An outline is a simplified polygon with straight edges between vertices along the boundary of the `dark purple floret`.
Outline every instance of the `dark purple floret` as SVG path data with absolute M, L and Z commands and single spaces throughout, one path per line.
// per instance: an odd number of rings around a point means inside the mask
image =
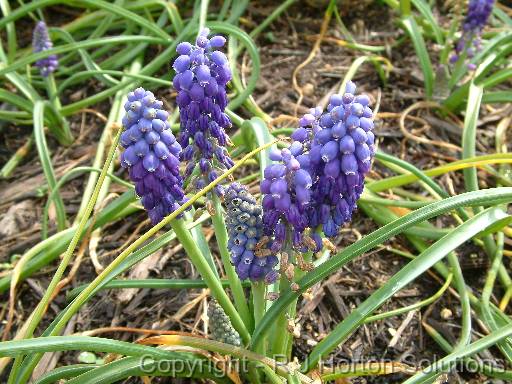
M 121 156 L 121 165 L 129 170 L 130 179 L 135 183 L 135 190 L 154 225 L 180 207 L 186 200 L 183 190 L 183 180 L 179 172 L 179 158 L 182 148 L 172 133 L 168 121 L 169 113 L 163 109 L 163 103 L 155 98 L 152 92 L 139 88 L 128 94 L 128 100 L 124 106 L 126 113 L 122 120 L 124 131 L 121 135 L 120 143 L 125 149 Z
M 43 21 L 39 21 L 36 25 L 33 32 L 33 52 L 36 53 L 45 51 L 51 49 L 53 45 L 50 39 L 47 27 Z M 35 64 L 39 69 L 42 76 L 46 77 L 57 69 L 58 65 L 58 60 L 56 55 L 49 55 L 48 57 L 41 59 L 37 60 Z
M 184 149 L 181 159 L 189 163 L 184 177 L 189 177 L 197 167 L 201 177 L 195 179 L 194 187 L 198 189 L 209 183 L 217 177 L 216 169 L 230 169 L 234 164 L 226 149 L 229 139 L 225 130 L 231 126 L 231 122 L 225 111 L 228 101 L 226 91 L 226 85 L 231 79 L 231 72 L 225 54 L 215 49 L 224 46 L 225 40 L 221 35 L 208 38 L 209 29 L 205 29 L 201 32 L 194 45 L 187 42 L 180 43 L 177 47 L 178 56 L 173 64 L 176 74 L 173 80 L 173 84 L 178 93 L 177 100 L 180 111 L 180 134 L 178 140 Z M 223 186 L 217 186 L 215 190 L 218 195 L 223 195 Z
M 470 0 L 468 6 L 467 14 L 463 24 L 462 36 L 457 43 L 455 47 L 455 53 L 450 58 L 450 62 L 454 63 L 464 54 L 470 59 L 474 57 L 475 53 L 481 49 L 481 34 L 483 29 L 487 23 L 493 8 L 494 0 Z M 475 69 L 475 64 L 468 64 L 469 69 Z
M 259 252 L 257 246 L 261 239 L 263 234 L 262 223 L 262 210 L 261 206 L 257 204 L 256 200 L 248 191 L 246 187 L 238 183 L 232 183 L 227 189 L 225 195 L 225 200 L 227 215 L 226 223 L 229 237 L 228 245 L 231 255 L 231 260 L 240 279 L 242 280 L 249 279 L 252 281 L 264 281 L 267 283 L 272 283 L 277 279 L 278 273 L 274 268 L 278 263 L 278 258 L 268 252 Z

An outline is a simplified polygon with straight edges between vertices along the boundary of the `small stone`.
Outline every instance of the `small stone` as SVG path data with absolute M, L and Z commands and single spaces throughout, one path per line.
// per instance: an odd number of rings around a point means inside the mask
M 311 83 L 306 83 L 303 87 L 302 89 L 304 96 L 313 96 L 315 89 L 314 85 Z
M 447 308 L 443 308 L 440 313 L 441 318 L 445 320 L 451 319 L 453 316 L 453 314 L 451 310 Z

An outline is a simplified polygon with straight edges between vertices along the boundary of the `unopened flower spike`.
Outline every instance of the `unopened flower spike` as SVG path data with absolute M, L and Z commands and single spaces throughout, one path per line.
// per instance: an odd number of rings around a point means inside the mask
M 42 52 L 51 49 L 53 46 L 52 42 L 50 39 L 47 27 L 44 21 L 39 21 L 36 25 L 33 32 L 33 52 L 36 53 Z M 39 69 L 42 76 L 46 77 L 57 69 L 58 65 L 58 61 L 57 56 L 52 54 L 45 58 L 37 60 L 35 64 Z
M 475 53 L 481 50 L 481 37 L 482 31 L 487 23 L 492 11 L 494 0 L 470 0 L 468 6 L 467 14 L 464 21 L 462 35 L 456 44 L 455 48 L 455 52 L 450 58 L 450 63 L 455 63 L 464 54 L 470 59 L 474 57 Z M 476 68 L 475 64 L 471 63 L 467 67 L 472 70 Z
M 308 206 L 309 225 L 313 228 L 320 226 L 327 237 L 333 237 L 338 234 L 341 226 L 350 220 L 358 199 L 363 191 L 365 176 L 370 169 L 375 152 L 375 137 L 373 132 L 374 124 L 372 119 L 373 113 L 369 106 L 370 100 L 366 94 L 355 95 L 356 85 L 349 81 L 344 94 L 335 94 L 331 96 L 327 111 L 320 118 L 321 129 L 315 133 L 312 145 L 309 153 L 310 161 L 309 171 L 314 183 L 311 189 L 311 199 L 313 203 Z
M 128 100 L 124 106 L 126 113 L 122 120 L 124 131 L 121 135 L 121 144 L 125 149 L 121 156 L 121 165 L 129 170 L 130 179 L 135 183 L 135 190 L 154 225 L 180 207 L 185 201 L 183 189 L 183 180 L 179 171 L 179 158 L 182 148 L 172 133 L 168 121 L 169 113 L 163 109 L 163 102 L 156 99 L 152 92 L 138 88 L 128 94 Z
M 227 189 L 225 195 L 226 212 L 227 214 L 226 222 L 229 237 L 228 246 L 231 256 L 231 260 L 235 268 L 237 274 L 241 280 L 249 279 L 252 281 L 264 281 L 267 283 L 273 283 L 277 278 L 279 274 L 273 269 L 278 263 L 278 258 L 270 252 L 266 244 L 262 244 L 263 229 L 262 226 L 262 210 L 261 206 L 257 204 L 256 200 L 248 191 L 246 187 L 238 183 L 234 182 Z
M 233 327 L 231 323 L 230 318 L 227 316 L 222 308 L 214 298 L 208 305 L 209 330 L 213 339 L 218 341 L 238 347 L 242 345 L 240 337 L 238 333 Z
M 185 42 L 180 43 L 176 49 L 179 55 L 174 62 L 173 67 L 176 72 L 173 84 L 178 93 L 177 101 L 180 111 L 180 133 L 178 140 L 183 147 L 182 160 L 186 162 L 185 178 L 190 177 L 196 168 L 201 176 L 194 179 L 194 188 L 201 189 L 214 180 L 225 170 L 231 168 L 234 164 L 226 149 L 229 139 L 225 130 L 231 126 L 231 122 L 225 111 L 228 101 L 226 91 L 226 85 L 231 79 L 231 73 L 226 56 L 219 50 L 225 43 L 225 38 L 221 36 L 213 36 L 208 39 L 209 29 L 204 29 L 197 38 L 195 45 Z M 215 190 L 218 196 L 223 196 L 224 190 L 221 185 L 216 185 Z

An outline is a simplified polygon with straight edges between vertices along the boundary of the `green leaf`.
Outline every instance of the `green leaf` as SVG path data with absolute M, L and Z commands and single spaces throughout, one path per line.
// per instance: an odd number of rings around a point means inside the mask
M 471 63 L 476 64 L 483 63 L 485 58 L 489 55 L 496 55 L 503 49 L 507 49 L 509 43 L 512 42 L 512 34 L 506 32 L 502 32 L 497 34 L 490 40 L 484 43 L 481 51 L 479 51 L 471 61 Z M 452 73 L 452 77 L 450 81 L 450 88 L 456 84 L 467 74 L 468 70 L 467 65 L 461 65 Z M 489 66 L 493 61 L 487 63 Z M 488 70 L 485 68 L 484 72 Z M 479 69 L 481 72 L 482 68 Z
M 133 74 L 115 70 L 88 70 L 77 73 L 72 75 L 60 83 L 58 89 L 58 93 L 60 94 L 71 85 L 79 83 L 90 77 L 92 75 L 112 75 L 123 76 L 127 78 L 131 78 L 143 81 L 151 84 L 155 84 L 167 87 L 172 87 L 172 82 L 170 81 L 150 76 L 145 76 L 137 74 Z
M 5 75 L 10 72 L 13 72 L 30 64 L 53 54 L 58 55 L 66 52 L 106 45 L 116 45 L 126 43 L 141 42 L 168 45 L 169 41 L 158 38 L 146 36 L 141 36 L 137 35 L 133 36 L 128 36 L 119 36 L 109 37 L 80 41 L 75 43 L 62 45 L 40 52 L 31 54 L 25 57 L 19 59 L 10 65 L 0 68 L 0 75 Z
M 179 355 L 174 352 L 158 349 L 153 347 L 105 338 L 82 336 L 50 336 L 20 340 L 8 341 L 0 343 L 0 357 L 13 357 L 35 353 L 65 351 L 79 351 L 102 352 L 114 353 L 126 356 L 144 356 L 146 355 L 163 358 L 179 358 Z
M 137 14 L 115 4 L 101 0 L 81 0 L 77 1 L 65 2 L 67 6 L 85 8 L 84 5 L 103 9 L 112 14 L 116 14 L 150 31 L 155 35 L 165 40 L 171 40 L 171 36 L 169 35 L 161 28 L 152 23 L 148 20 L 138 15 Z M 7 16 L 1 19 L 0 20 L 0 28 L 3 28 L 7 24 L 22 17 L 32 11 L 38 9 L 42 9 L 43 7 L 63 2 L 60 0 L 35 0 L 18 8 Z
M 143 358 L 137 357 L 129 357 L 117 360 L 93 370 L 88 371 L 77 377 L 66 382 L 68 384 L 105 384 L 118 383 L 129 377 L 152 376 L 187 377 L 189 378 L 210 379 L 219 383 L 231 383 L 219 368 L 215 367 L 214 363 L 189 355 L 184 355 L 180 358 L 170 359 L 154 359 L 148 356 Z
M 77 51 L 81 57 L 85 67 L 90 71 L 97 71 L 98 73 L 96 77 L 98 80 L 107 86 L 111 86 L 120 82 L 109 75 L 101 72 L 101 68 L 97 65 L 85 49 L 77 49 Z M 71 34 L 66 31 L 62 29 L 55 29 L 62 37 L 62 39 L 71 44 L 76 44 L 77 42 L 73 38 Z
M 476 153 L 476 131 L 483 92 L 483 88 L 470 83 L 469 95 L 464 122 L 464 128 L 462 138 L 462 158 L 465 159 L 474 157 Z M 474 191 L 479 189 L 476 168 L 472 167 L 473 168 L 467 168 L 463 170 L 465 187 L 467 191 Z
M 34 384 L 54 384 L 59 382 L 59 380 L 68 379 L 75 377 L 90 370 L 99 366 L 95 364 L 78 364 L 72 365 L 59 367 L 45 374 L 38 379 Z
M 15 24 L 12 22 L 7 24 L 6 29 L 7 35 L 8 57 L 9 62 L 13 61 L 16 53 L 17 46 L 16 29 Z M 2 12 L 4 17 L 7 17 L 11 12 L 9 2 L 6 0 L 0 0 L 0 8 Z
M 28 262 L 23 266 L 20 277 L 20 281 L 28 277 L 33 273 L 39 270 L 50 263 L 62 254 L 71 240 L 77 227 L 71 227 L 64 231 L 58 232 L 42 242 L 38 244 L 25 253 L 30 255 Z M 98 228 L 116 219 L 124 217 L 128 212 L 127 210 L 135 200 L 134 191 L 128 191 L 107 205 L 98 215 L 94 223 L 94 229 Z M 12 278 L 12 272 L 6 276 L 0 279 L 0 294 L 9 289 L 10 282 Z M 82 237 L 85 233 L 85 229 L 81 235 Z
M 437 44 L 442 45 L 444 44 L 444 39 L 443 32 L 433 15 L 429 5 L 423 0 L 412 0 L 412 4 L 417 8 L 425 19 L 426 23 L 425 24 L 431 28 L 434 34 L 435 38 Z
M 364 322 L 365 318 L 369 316 L 387 300 L 438 262 L 455 249 L 495 222 L 504 218 L 511 218 L 499 208 L 490 208 L 465 222 L 435 243 L 402 268 L 382 286 L 373 293 L 370 297 L 360 304 L 317 345 L 307 358 L 307 362 L 302 369 L 307 372 L 314 368 L 321 358 L 325 356 L 348 338 L 353 331 Z
M 510 91 L 495 91 L 497 92 L 493 92 L 485 93 L 483 96 L 482 102 L 488 104 L 507 103 L 511 103 L 512 101 L 512 92 Z
M 417 55 L 419 59 L 423 74 L 426 97 L 429 99 L 432 97 L 433 92 L 434 74 L 432 66 L 426 45 L 419 27 L 413 17 L 410 16 L 405 18 L 401 21 L 405 30 L 409 35 L 413 43 Z
M 493 346 L 503 339 L 512 335 L 512 324 L 509 324 L 465 347 L 457 350 L 410 378 L 402 384 L 420 384 L 433 382 L 433 378 L 442 372 L 447 372 L 452 368 L 454 363 L 466 357 L 474 355 L 479 352 Z
M 34 105 L 33 115 L 34 117 L 34 137 L 39 157 L 50 191 L 54 190 L 57 184 L 57 180 L 54 172 L 48 147 L 46 141 L 44 131 L 44 112 L 47 102 L 40 101 L 36 101 Z M 57 226 L 60 232 L 66 228 L 66 215 L 63 201 L 59 193 L 57 193 L 54 199 L 57 216 Z

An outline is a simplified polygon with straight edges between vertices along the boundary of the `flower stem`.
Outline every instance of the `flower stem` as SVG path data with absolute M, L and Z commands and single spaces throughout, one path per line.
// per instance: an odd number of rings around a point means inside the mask
M 297 310 L 297 306 L 298 298 L 296 298 L 289 307 L 288 312 L 288 318 L 293 320 L 296 316 Z M 291 358 L 292 349 L 293 345 L 293 335 L 289 333 L 287 340 L 286 351 L 286 355 L 290 360 Z M 301 279 L 306 273 L 305 271 L 300 269 L 300 268 L 295 267 L 295 277 L 296 281 Z M 313 258 L 313 252 L 307 252 L 302 255 L 304 262 L 308 263 L 312 262 Z
M 252 290 L 253 301 L 254 311 L 254 322 L 256 327 L 260 321 L 264 317 L 266 307 L 265 300 L 266 286 L 264 282 L 256 282 L 251 284 Z M 264 339 L 263 342 L 259 344 L 260 348 L 255 352 L 262 354 L 266 354 L 266 344 Z
M 234 327 L 238 332 L 245 344 L 250 340 L 250 335 L 241 317 L 225 292 L 220 282 L 215 276 L 208 263 L 202 255 L 195 242 L 192 236 L 184 224 L 183 220 L 173 220 L 170 224 L 184 248 L 188 256 L 208 286 L 212 294 L 230 318 Z
M 200 7 L 199 23 L 198 34 L 202 33 L 201 32 L 205 27 L 208 11 L 208 0 L 201 0 Z
M 289 333 L 287 327 L 288 320 L 288 316 L 290 309 L 293 306 L 291 305 L 282 310 L 275 323 L 273 333 L 273 342 L 271 352 L 273 356 L 280 356 L 285 357 L 287 350 L 288 341 Z M 289 290 L 290 284 L 286 276 L 285 277 L 283 273 L 280 280 L 279 287 L 280 292 L 282 293 L 286 290 Z
M 249 310 L 247 302 L 241 282 L 236 273 L 231 263 L 229 252 L 227 247 L 228 239 L 228 235 L 226 230 L 226 226 L 222 212 L 222 206 L 218 197 L 214 192 L 213 195 L 213 200 L 214 208 L 216 213 L 212 216 L 212 220 L 222 262 L 228 279 L 230 283 L 230 287 L 234 298 L 236 308 L 246 326 L 250 329 L 254 329 L 254 324 Z

